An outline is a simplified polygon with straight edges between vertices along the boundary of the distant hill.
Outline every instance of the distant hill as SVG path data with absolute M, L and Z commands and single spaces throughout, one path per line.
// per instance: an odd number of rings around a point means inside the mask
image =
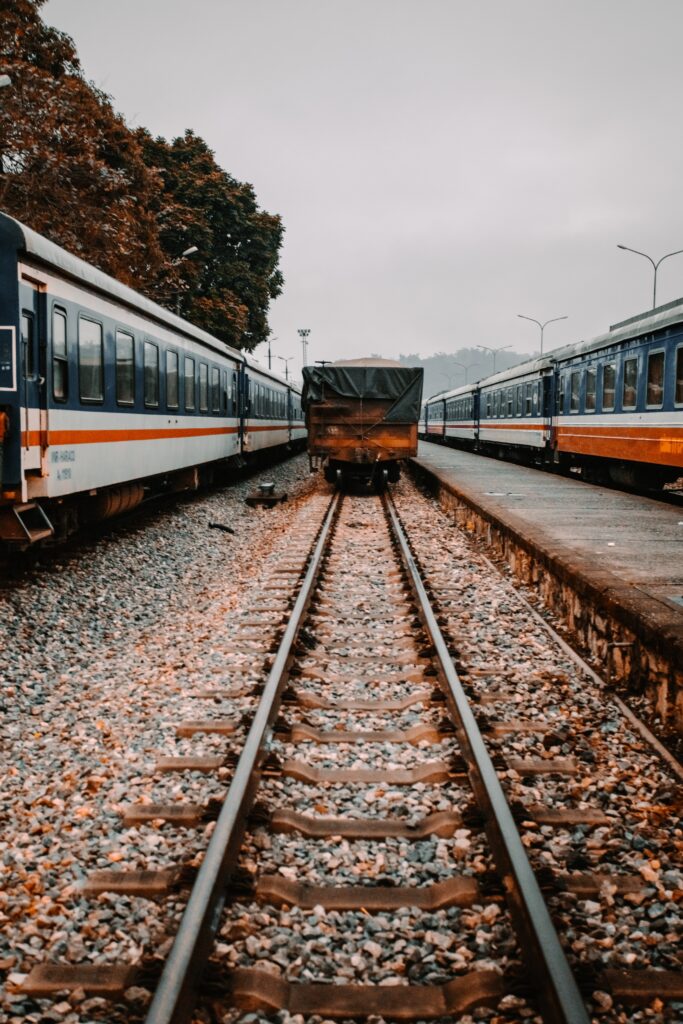
M 438 353 L 425 359 L 416 354 L 402 355 L 398 357 L 400 363 L 407 366 L 421 366 L 424 370 L 424 385 L 423 394 L 425 398 L 444 390 L 453 388 L 490 376 L 493 372 L 493 357 L 490 353 L 474 348 L 463 348 L 453 353 Z M 530 358 L 530 354 L 521 354 L 510 351 L 502 351 L 497 354 L 495 369 L 499 371 L 513 366 Z

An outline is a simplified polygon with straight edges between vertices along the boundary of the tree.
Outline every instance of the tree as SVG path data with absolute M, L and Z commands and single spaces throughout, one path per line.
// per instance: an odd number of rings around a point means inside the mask
M 0 153 L 3 159 L 0 180 L 0 205 L 7 212 L 64 247 L 90 261 L 127 284 L 147 290 L 154 286 L 164 259 L 149 201 L 159 183 L 156 174 L 145 164 L 139 144 L 106 96 L 84 80 L 71 38 L 43 24 L 37 12 L 45 0 L 1 0 L 0 57 L 3 72 L 11 75 L 12 86 L 4 90 L 0 107 Z
M 277 265 L 283 232 L 280 218 L 259 210 L 252 186 L 235 180 L 217 164 L 207 144 L 190 131 L 170 144 L 142 129 L 132 132 L 105 94 L 84 79 L 72 39 L 42 22 L 38 12 L 46 0 L 0 0 L 0 72 L 11 75 L 12 87 L 4 90 L 0 102 L 0 208 L 108 273 L 174 310 L 179 302 L 184 316 L 233 346 L 251 349 L 268 336 L 267 314 L 270 301 L 280 293 L 283 281 Z M 178 260 L 190 243 L 200 250 L 192 260 Z
M 162 138 L 153 139 L 147 131 L 139 129 L 136 136 L 148 165 L 155 170 L 163 184 L 155 200 L 155 211 L 160 230 L 160 239 L 168 260 L 161 291 L 174 291 L 180 296 L 183 314 L 229 344 L 251 350 L 268 336 L 267 314 L 270 300 L 280 294 L 283 281 L 278 265 L 283 229 L 280 218 L 259 210 L 252 186 L 235 180 L 217 164 L 213 153 L 204 141 L 189 130 L 170 144 Z M 196 255 L 179 263 L 177 258 L 190 244 L 199 247 Z

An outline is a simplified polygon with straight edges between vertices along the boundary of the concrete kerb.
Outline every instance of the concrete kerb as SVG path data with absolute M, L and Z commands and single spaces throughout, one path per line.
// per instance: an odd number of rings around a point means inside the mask
M 555 542 L 549 534 L 507 510 L 503 519 L 500 510 L 466 487 L 445 480 L 415 459 L 408 464 L 415 480 L 433 494 L 443 508 L 454 514 L 457 524 L 482 539 L 495 555 L 504 559 L 518 578 L 537 591 L 545 603 L 577 638 L 579 646 L 592 655 L 606 680 L 648 695 L 665 725 L 683 731 L 683 623 L 681 615 L 662 602 L 631 586 L 609 571 L 598 567 L 585 556 Z

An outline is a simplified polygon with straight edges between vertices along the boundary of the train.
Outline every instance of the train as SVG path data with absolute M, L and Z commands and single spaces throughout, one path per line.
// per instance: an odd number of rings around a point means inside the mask
M 267 455 L 305 447 L 306 432 L 299 388 L 223 342 L 109 276 L 9 216 L 0 213 L 0 542 L 22 547 L 73 532 L 86 522 L 131 509 L 153 492 L 195 489 L 227 467 L 240 467 Z
M 423 369 L 404 366 L 392 360 L 368 358 L 355 360 L 342 360 L 317 366 L 304 367 L 302 401 L 307 429 L 308 449 L 312 469 L 322 468 L 327 481 L 346 487 L 352 486 L 380 491 L 389 483 L 399 480 L 401 461 L 417 454 L 418 426 L 422 396 Z
M 586 481 L 639 489 L 659 489 L 683 476 L 683 300 L 679 299 L 609 327 L 609 331 L 591 340 L 568 345 L 477 382 L 433 395 L 424 405 L 421 421 L 421 438 L 579 475 Z

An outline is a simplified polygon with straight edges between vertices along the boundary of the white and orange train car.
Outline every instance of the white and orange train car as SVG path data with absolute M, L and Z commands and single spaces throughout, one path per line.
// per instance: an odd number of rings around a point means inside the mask
M 592 340 L 568 346 L 475 383 L 431 397 L 424 406 L 422 436 L 427 439 L 467 447 L 496 456 L 580 471 L 586 479 L 633 487 L 657 487 L 683 476 L 683 300 L 678 300 L 613 326 L 607 333 Z
M 298 388 L 248 357 L 81 260 L 11 218 L 0 214 L 0 540 L 23 545 L 76 527 L 80 521 L 113 514 L 138 504 L 150 491 L 190 489 L 211 478 L 218 469 L 258 459 L 266 453 L 304 446 L 306 433 Z

